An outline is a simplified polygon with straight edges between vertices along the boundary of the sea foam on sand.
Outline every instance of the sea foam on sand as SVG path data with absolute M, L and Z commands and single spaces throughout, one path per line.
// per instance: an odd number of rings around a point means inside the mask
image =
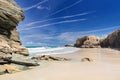
M 118 51 L 110 49 L 104 49 L 101 48 L 97 49 L 82 49 L 79 51 L 73 54 L 61 54 L 66 58 L 74 58 L 79 60 L 67 61 L 62 61 L 56 62 L 52 61 L 46 62 L 42 61 L 40 62 L 40 66 L 36 67 L 33 69 L 28 70 L 13 74 L 2 75 L 0 76 L 0 80 L 120 80 L 120 51 Z M 94 59 L 94 61 L 92 62 L 81 62 L 81 58 L 83 58 L 84 57 L 88 57 Z M 101 58 L 98 57 L 102 56 L 101 57 Z M 60 56 L 59 54 L 58 56 Z
M 37 47 L 33 48 L 28 48 L 29 51 L 31 55 L 45 55 L 58 54 L 63 54 L 72 53 L 77 51 L 81 49 L 80 48 L 68 47 Z

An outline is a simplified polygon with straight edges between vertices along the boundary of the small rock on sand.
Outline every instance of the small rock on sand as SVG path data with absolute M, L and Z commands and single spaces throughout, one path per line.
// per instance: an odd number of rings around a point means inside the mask
M 93 60 L 93 59 L 85 57 L 86 58 L 82 58 L 81 61 L 84 62 L 89 61 L 87 62 L 92 62 Z

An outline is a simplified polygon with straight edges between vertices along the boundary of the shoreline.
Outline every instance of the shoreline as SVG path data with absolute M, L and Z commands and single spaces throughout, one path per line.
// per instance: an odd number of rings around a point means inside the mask
M 0 76 L 0 80 L 33 80 L 35 77 L 35 80 L 76 80 L 74 79 L 78 80 L 82 79 L 83 80 L 120 80 L 119 73 L 120 75 L 120 51 L 115 50 L 107 48 L 103 49 L 101 48 L 97 49 L 91 49 L 87 48 L 89 49 L 81 49 L 81 50 L 76 52 L 72 54 L 62 54 L 52 55 L 50 56 L 55 56 L 67 58 L 72 58 L 72 60 L 70 61 L 40 61 L 40 66 L 36 67 L 35 67 L 32 69 L 16 73 L 12 74 L 8 74 L 2 75 Z M 81 62 L 81 59 L 85 57 L 88 57 L 93 59 L 93 62 Z
M 34 48 L 28 48 L 30 55 L 30 56 L 34 55 L 32 56 L 39 55 L 59 55 L 64 54 L 62 55 L 67 54 L 71 54 L 75 52 L 80 50 L 82 48 L 70 47 L 53 47 L 55 48 L 49 47 L 36 47 Z

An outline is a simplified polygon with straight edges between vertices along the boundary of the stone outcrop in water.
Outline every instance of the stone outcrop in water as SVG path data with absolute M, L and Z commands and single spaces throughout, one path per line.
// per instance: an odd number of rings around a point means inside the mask
M 5 55 L 11 53 L 9 54 L 14 53 L 16 53 L 24 55 L 28 55 L 28 50 L 23 46 L 22 45 L 22 44 L 19 37 L 19 33 L 16 29 L 16 27 L 20 21 L 22 21 L 24 18 L 24 13 L 22 9 L 13 1 L 15 0 L 0 0 L 0 55 Z
M 103 39 L 101 42 L 101 47 L 105 47 L 108 48 L 108 47 L 113 48 L 120 48 L 120 30 L 118 30 L 114 32 L 107 36 L 107 38 Z
M 74 47 L 76 45 L 72 44 L 66 44 L 65 47 Z
M 75 42 L 75 47 L 86 48 L 99 48 L 100 47 L 100 43 L 98 38 L 95 36 L 87 36 L 77 39 L 76 44 Z

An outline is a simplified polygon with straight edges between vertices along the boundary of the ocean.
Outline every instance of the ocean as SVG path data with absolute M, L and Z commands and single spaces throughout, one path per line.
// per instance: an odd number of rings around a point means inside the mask
M 50 47 L 44 47 L 34 46 L 31 46 L 27 47 L 31 56 L 40 55 L 45 55 L 58 54 L 69 54 L 77 51 L 81 49 L 80 48 L 70 47 L 52 47 L 54 46 Z

